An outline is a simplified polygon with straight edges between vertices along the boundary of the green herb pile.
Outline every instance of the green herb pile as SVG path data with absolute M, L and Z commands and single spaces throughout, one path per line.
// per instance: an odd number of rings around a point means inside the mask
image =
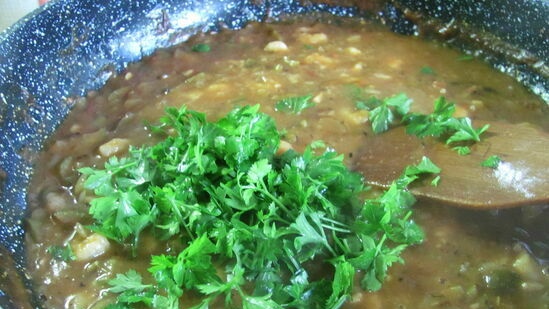
M 259 105 L 235 109 L 217 122 L 207 122 L 205 115 L 185 108 L 168 110 L 160 125 L 153 128 L 156 133 L 165 135 L 165 139 L 153 146 L 131 148 L 128 155 L 122 158 L 111 157 L 102 169 L 84 168 L 80 171 L 86 175 L 85 187 L 95 193 L 90 210 L 95 222 L 91 228 L 113 240 L 131 247 L 129 254 L 136 254 L 142 233 L 152 233 L 160 240 L 176 240 L 183 244 L 184 249 L 179 253 L 152 256 L 147 277 L 133 270 L 118 275 L 110 281 L 110 292 L 118 294 L 117 303 L 109 308 L 130 308 L 136 305 L 157 308 L 178 308 L 180 300 L 190 294 L 203 297 L 193 308 L 207 308 L 213 304 L 228 308 L 338 308 L 351 297 L 354 282 L 358 282 L 364 290 L 379 290 L 391 264 L 402 261 L 400 254 L 407 246 L 421 242 L 424 234 L 412 220 L 410 207 L 415 200 L 405 187 L 423 172 L 437 172 L 436 168 L 427 158 L 416 166 L 408 168 L 389 190 L 373 199 L 362 200 L 367 190 L 360 175 L 349 171 L 343 162 L 343 157 L 321 143 L 311 145 L 301 154 L 292 150 L 276 155 L 281 139 L 272 118 L 259 112 Z

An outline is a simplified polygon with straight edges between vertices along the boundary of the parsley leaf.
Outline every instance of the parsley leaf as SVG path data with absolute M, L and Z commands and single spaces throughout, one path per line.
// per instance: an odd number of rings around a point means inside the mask
M 481 166 L 496 169 L 502 161 L 500 157 L 496 155 L 492 155 L 482 162 L 481 161 Z
M 344 256 L 340 256 L 330 262 L 335 266 L 335 272 L 334 277 L 332 283 L 332 293 L 328 299 L 326 305 L 329 308 L 338 308 L 342 306 L 344 302 L 348 300 L 352 292 L 353 286 L 353 282 L 355 274 L 355 269 L 353 265 L 348 261 L 346 261 Z
M 367 101 L 356 101 L 357 107 L 371 111 L 369 117 L 374 133 L 378 134 L 387 131 L 395 119 L 395 115 L 401 117 L 408 113 L 412 102 L 403 92 L 394 96 L 381 100 L 374 98 Z
M 68 262 L 75 260 L 76 258 L 74 254 L 70 245 L 63 246 L 51 245 L 53 246 L 49 246 L 46 250 L 49 254 L 51 254 L 54 259 L 57 260 L 61 261 Z
M 372 98 L 365 100 L 361 89 L 355 86 L 350 86 L 350 92 L 358 109 L 364 109 L 370 112 L 369 117 L 372 127 L 373 132 L 377 134 L 387 131 L 393 123 L 400 119 L 400 122 L 406 126 L 407 133 L 423 138 L 430 136 L 440 138 L 462 156 L 471 153 L 468 144 L 480 141 L 480 137 L 490 126 L 485 124 L 482 128 L 473 128 L 471 119 L 467 117 L 459 118 L 452 117 L 456 108 L 454 103 L 448 102 L 443 96 L 436 99 L 434 103 L 434 111 L 430 114 L 411 113 L 409 112 L 412 101 L 403 93 L 381 100 L 376 98 Z
M 116 293 L 120 293 L 118 297 L 119 301 L 128 304 L 139 303 L 143 303 L 151 306 L 153 293 L 152 285 L 143 284 L 141 275 L 134 270 L 129 270 L 126 274 L 117 274 L 116 278 L 112 279 L 108 282 L 111 287 L 108 292 Z
M 422 68 L 421 66 L 420 73 L 427 75 L 434 75 L 436 74 L 433 68 L 429 66 L 423 66 Z
M 191 49 L 193 52 L 197 52 L 201 53 L 210 52 L 211 50 L 211 49 L 210 45 L 203 43 L 199 43 L 192 46 Z
M 441 169 L 437 166 L 427 157 L 423 156 L 420 162 L 416 165 L 407 166 L 404 171 L 403 174 L 397 181 L 405 181 L 406 185 L 409 184 L 420 177 L 421 174 L 440 174 Z
M 474 56 L 470 55 L 463 55 L 459 57 L 458 56 L 457 61 L 469 61 L 475 59 Z
M 372 124 L 372 128 L 374 133 L 378 134 L 384 132 L 388 130 L 390 124 L 393 122 L 394 118 L 393 113 L 387 105 L 381 103 L 381 105 L 371 110 L 369 117 Z
M 477 129 L 473 128 L 470 118 L 464 117 L 466 118 L 461 118 L 454 120 L 451 126 L 455 131 L 446 141 L 447 145 L 448 144 L 465 141 L 469 141 L 480 142 L 480 135 L 484 132 L 489 128 L 488 123 L 481 128 Z
M 451 118 L 455 110 L 455 105 L 446 101 L 444 97 L 441 97 L 434 101 L 434 109 L 433 113 L 426 115 L 427 114 L 412 113 L 404 116 L 403 121 L 406 125 L 407 134 L 412 134 L 422 138 L 429 136 L 439 137 L 447 131 L 452 121 Z
M 169 108 L 153 131 L 166 137 L 155 145 L 132 148 L 125 158 L 109 158 L 103 169 L 85 168 L 79 170 L 87 177 L 83 185 L 95 194 L 89 212 L 95 221 L 90 228 L 132 249 L 130 254 L 137 255 L 142 233 L 150 233 L 162 240 L 170 240 L 184 245 L 183 249 L 150 256 L 151 262 L 147 277 L 132 270 L 111 279 L 109 292 L 118 294 L 117 303 L 110 308 L 124 308 L 138 304 L 159 308 L 178 308 L 181 297 L 191 292 L 201 295 L 203 299 L 193 308 L 207 308 L 214 302 L 224 301 L 225 307 L 260 308 L 339 308 L 351 295 L 356 276 L 366 290 L 379 290 L 391 264 L 403 261 L 399 255 L 408 246 L 420 243 L 424 237 L 422 231 L 411 219 L 411 207 L 415 200 L 405 187 L 423 172 L 437 172 L 434 164 L 426 159 L 408 170 L 382 196 L 369 200 L 360 199 L 367 190 L 360 175 L 349 170 L 345 165 L 342 156 L 321 142 L 312 143 L 301 153 L 291 150 L 277 156 L 280 137 L 272 118 L 260 112 L 257 105 L 237 108 L 217 121 L 207 121 L 204 114 L 182 108 Z M 400 114 L 408 111 L 407 98 L 401 95 L 383 101 L 383 105 Z M 312 264 L 319 264 L 328 271 L 324 274 L 309 276 Z
M 303 96 L 297 96 L 285 98 L 280 100 L 275 103 L 275 110 L 288 113 L 299 114 L 305 109 L 315 106 L 314 102 L 311 101 L 313 95 L 307 95 Z
M 460 155 L 467 155 L 471 153 L 471 151 L 470 147 L 466 146 L 456 146 L 452 148 L 455 151 Z
M 367 98 L 364 90 L 355 84 L 351 84 L 346 86 L 348 92 L 351 98 L 354 102 L 357 109 L 364 110 L 370 110 L 381 104 L 381 100 L 373 96 Z
M 438 137 L 443 139 L 445 143 L 452 146 L 462 156 L 471 152 L 466 143 L 474 143 L 480 141 L 480 135 L 488 129 L 489 125 L 485 125 L 481 128 L 477 129 L 473 127 L 471 119 L 467 117 L 459 118 L 452 117 L 455 111 L 455 106 L 452 102 L 447 102 L 443 96 L 434 101 L 434 111 L 428 115 L 416 113 L 411 113 L 404 115 L 402 121 L 406 126 L 407 133 L 415 135 L 421 138 L 428 136 Z

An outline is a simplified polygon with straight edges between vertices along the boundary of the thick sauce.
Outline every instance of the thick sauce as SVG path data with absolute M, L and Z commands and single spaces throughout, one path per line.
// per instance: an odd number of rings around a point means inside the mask
M 51 140 L 51 145 L 40 158 L 29 198 L 32 208 L 29 217 L 28 258 L 37 290 L 48 308 L 102 308 L 116 297 L 106 291 L 109 280 L 131 268 L 144 271 L 148 266 L 150 252 L 172 252 L 171 244 L 144 238 L 141 258 L 132 259 L 123 248 L 86 229 L 90 221 L 87 211 L 90 194 L 82 189 L 82 180 L 76 169 L 85 166 L 101 166 L 109 155 L 123 156 L 128 146 L 154 142 L 145 124 L 156 122 L 166 107 L 186 105 L 215 119 L 236 106 L 261 103 L 261 110 L 273 116 L 279 128 L 287 131 L 286 140 L 299 150 L 312 141 L 323 140 L 351 160 L 358 147 L 367 142 L 371 133 L 365 112 L 355 108 L 356 101 L 374 96 L 381 98 L 404 92 L 414 100 L 413 110 L 428 113 L 434 100 L 442 95 L 457 104 L 459 116 L 490 120 L 501 119 L 513 122 L 531 122 L 549 130 L 548 116 L 539 109 L 541 101 L 507 76 L 495 72 L 486 65 L 435 43 L 426 42 L 413 37 L 403 37 L 364 22 L 359 25 L 333 25 L 305 22 L 296 24 L 253 24 L 240 31 L 198 36 L 183 45 L 167 50 L 161 50 L 139 63 L 130 65 L 125 71 L 110 80 L 105 87 L 77 101 L 72 112 Z M 437 205 L 420 204 L 416 206 L 416 219 L 426 231 L 426 242 L 403 253 L 406 264 L 394 266 L 383 288 L 374 294 L 357 290 L 348 308 L 549 308 L 549 273 L 520 246 L 486 227 L 481 216 Z M 298 116 L 277 112 L 274 107 L 279 99 L 312 94 L 315 107 L 305 110 Z M 77 259 L 69 262 L 53 259 L 49 247 L 71 245 Z M 493 283 L 501 277 L 517 279 L 502 287 Z M 199 42 L 212 48 L 209 52 L 191 51 Z

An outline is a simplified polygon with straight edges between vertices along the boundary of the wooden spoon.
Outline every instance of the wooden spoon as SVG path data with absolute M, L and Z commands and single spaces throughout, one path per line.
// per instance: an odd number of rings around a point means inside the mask
M 401 174 L 405 166 L 418 163 L 423 156 L 429 157 L 441 169 L 439 186 L 432 186 L 429 179 L 424 179 L 410 185 L 411 192 L 418 196 L 456 206 L 481 209 L 492 209 L 549 203 L 549 134 L 536 129 L 528 124 L 490 123 L 489 130 L 482 135 L 482 141 L 471 146 L 472 153 L 462 157 L 442 142 L 433 138 L 421 139 L 407 134 L 404 127 L 398 127 L 376 136 L 359 151 L 354 163 L 354 169 L 362 173 L 365 177 L 368 184 L 380 187 L 386 187 Z M 481 167 L 481 162 L 492 155 L 498 155 L 503 161 L 496 168 Z

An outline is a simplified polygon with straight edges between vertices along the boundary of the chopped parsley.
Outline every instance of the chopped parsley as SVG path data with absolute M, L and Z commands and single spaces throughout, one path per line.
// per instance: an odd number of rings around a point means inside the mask
M 404 187 L 426 174 L 430 174 L 437 175 L 432 179 L 431 184 L 433 186 L 437 186 L 440 179 L 440 175 L 441 169 L 435 164 L 427 157 L 423 156 L 420 162 L 416 165 L 412 165 L 408 166 L 404 169 L 403 174 L 395 181 L 399 183 Z
M 475 56 L 469 55 L 463 55 L 459 57 L 458 56 L 457 61 L 470 61 L 476 58 L 473 57 Z
M 369 110 L 369 119 L 374 133 L 379 134 L 385 132 L 393 125 L 399 121 L 406 126 L 407 133 L 422 138 L 429 136 L 440 138 L 460 155 L 466 155 L 470 153 L 469 144 L 480 141 L 480 136 L 489 128 L 489 124 L 479 128 L 473 128 L 471 119 L 467 117 L 456 118 L 453 115 L 455 111 L 455 104 L 447 101 L 444 97 L 440 97 L 434 101 L 434 109 L 431 114 L 409 113 L 412 102 L 403 92 L 391 97 L 380 99 L 373 97 L 365 99 L 360 88 L 352 85 L 350 87 L 351 95 L 355 101 L 355 106 L 359 109 Z
M 417 179 L 421 175 L 426 173 L 431 174 L 439 174 L 442 170 L 437 166 L 427 157 L 423 156 L 420 162 L 416 165 L 408 166 L 405 168 L 403 176 L 409 179 L 408 183 L 410 183 Z M 401 179 L 403 178 L 401 175 Z
M 496 155 L 492 155 L 482 162 L 481 161 L 481 166 L 496 169 L 502 161 L 500 157 Z
M 367 190 L 360 175 L 349 170 L 343 163 L 343 157 L 321 143 L 313 143 L 301 153 L 291 150 L 276 156 L 280 138 L 272 118 L 259 112 L 259 106 L 235 108 L 224 117 L 214 122 L 207 121 L 205 115 L 185 108 L 170 108 L 153 131 L 166 137 L 154 146 L 132 147 L 125 158 L 110 158 L 103 169 L 84 168 L 80 170 L 86 177 L 85 186 L 97 196 L 91 202 L 90 213 L 96 221 L 91 228 L 115 241 L 132 247 L 134 255 L 142 232 L 152 233 L 160 239 L 178 241 L 185 247 L 182 251 L 152 256 L 148 276 L 131 270 L 110 280 L 110 292 L 117 294 L 117 302 L 109 308 L 127 308 L 134 305 L 158 308 L 178 308 L 180 298 L 190 292 L 201 295 L 203 299 L 192 308 L 207 308 L 213 302 L 223 302 L 226 308 L 338 308 L 350 298 L 356 277 L 362 288 L 371 291 L 379 290 L 391 264 L 402 261 L 400 254 L 407 246 L 423 242 L 423 233 L 411 218 L 411 206 L 416 198 L 405 188 L 422 173 L 437 172 L 436 167 L 427 159 L 408 169 L 382 194 L 375 198 L 363 200 Z M 323 274 L 315 273 L 312 267 L 326 270 Z
M 76 258 L 74 254 L 70 245 L 63 246 L 51 245 L 53 246 L 49 246 L 46 250 L 49 254 L 51 254 L 54 259 L 60 261 L 69 262 L 75 260 Z
M 355 104 L 358 109 L 370 110 L 369 119 L 374 133 L 379 134 L 385 132 L 398 120 L 406 126 L 407 133 L 423 138 L 429 136 L 443 138 L 444 142 L 461 155 L 469 154 L 470 150 L 468 144 L 480 141 L 480 135 L 488 129 L 490 125 L 485 125 L 481 128 L 477 129 L 472 126 L 471 119 L 467 117 L 457 118 L 453 117 L 455 110 L 455 103 L 447 102 L 444 97 L 439 97 L 434 103 L 434 109 L 431 114 L 409 113 L 412 100 L 403 93 L 381 100 L 373 97 L 365 101 L 360 93 L 360 88 L 354 87 L 351 94 L 355 100 Z
M 455 150 L 461 154 L 467 154 L 470 152 L 467 143 L 480 142 L 480 135 L 488 129 L 490 125 L 485 125 L 481 128 L 473 128 L 471 119 L 467 117 L 457 118 L 453 117 L 455 110 L 455 104 L 446 101 L 444 97 L 439 97 L 434 103 L 434 111 L 430 114 L 409 113 L 404 116 L 402 121 L 406 126 L 407 133 L 415 135 L 421 138 L 431 136 L 443 138 L 446 144 L 457 147 Z
M 464 155 L 462 156 L 468 155 L 472 152 L 471 151 L 470 147 L 466 146 L 456 146 L 451 149 L 455 151 L 460 155 Z
M 285 112 L 287 113 L 300 114 L 303 110 L 315 106 L 314 102 L 311 101 L 312 97 L 311 95 L 307 95 L 303 96 L 297 96 L 285 98 L 280 100 L 275 103 L 275 110 Z
M 420 73 L 421 73 L 425 75 L 434 75 L 436 74 L 433 68 L 429 66 L 423 66 L 422 68 L 421 66 Z
M 375 98 L 371 98 L 368 100 L 361 100 L 357 101 L 357 108 L 369 110 L 370 113 L 369 117 L 374 133 L 378 134 L 387 131 L 395 119 L 395 114 L 400 118 L 407 114 L 409 111 L 412 100 L 403 93 L 401 93 L 394 96 L 386 98 L 382 100 Z
M 204 53 L 212 51 L 210 45 L 203 43 L 199 43 L 192 46 L 191 49 L 193 52 Z

